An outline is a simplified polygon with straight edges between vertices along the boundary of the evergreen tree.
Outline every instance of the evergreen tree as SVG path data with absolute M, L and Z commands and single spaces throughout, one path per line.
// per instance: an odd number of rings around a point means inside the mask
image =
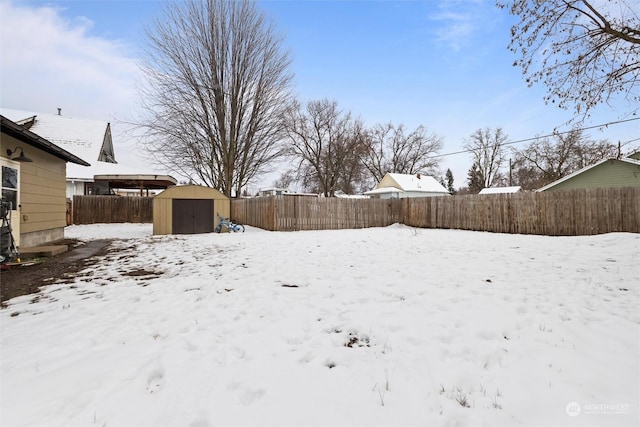
M 468 173 L 468 178 L 467 180 L 468 184 L 468 188 L 471 193 L 476 194 L 480 192 L 484 187 L 484 183 L 485 179 L 482 173 L 479 169 L 477 163 L 474 162 Z
M 445 176 L 446 178 L 446 187 L 450 194 L 454 195 L 456 192 L 454 188 L 454 178 L 452 173 L 450 169 L 447 169 Z

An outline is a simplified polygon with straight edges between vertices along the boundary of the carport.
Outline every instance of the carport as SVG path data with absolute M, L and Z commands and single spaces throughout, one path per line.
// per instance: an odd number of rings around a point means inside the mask
M 218 190 L 207 187 L 195 185 L 187 185 L 171 187 L 154 197 L 153 202 L 153 235 L 176 234 L 192 234 L 213 232 L 218 220 L 216 213 L 229 218 L 230 210 L 230 200 Z

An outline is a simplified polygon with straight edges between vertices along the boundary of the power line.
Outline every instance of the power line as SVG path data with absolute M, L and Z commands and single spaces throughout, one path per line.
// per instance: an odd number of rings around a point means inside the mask
M 527 138 L 514 141 L 506 142 L 499 145 L 504 146 L 516 144 L 524 142 L 532 141 L 544 138 L 552 137 L 552 136 L 565 134 L 579 130 L 582 131 L 605 127 L 633 121 L 640 120 L 640 116 L 635 118 L 633 118 L 615 121 L 593 126 L 576 129 L 575 128 L 567 131 L 558 132 L 554 132 L 550 134 Z M 475 150 L 469 149 L 465 149 L 465 150 L 432 156 L 434 158 L 444 157 L 448 156 L 472 152 Z M 625 145 L 630 142 L 635 140 L 631 140 L 626 142 L 625 141 Z

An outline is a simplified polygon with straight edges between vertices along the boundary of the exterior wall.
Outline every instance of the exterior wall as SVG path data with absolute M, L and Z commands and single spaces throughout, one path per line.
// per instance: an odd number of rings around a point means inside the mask
M 34 162 L 21 162 L 20 167 L 20 179 L 19 183 L 20 201 L 20 243 L 22 247 L 39 245 L 49 243 L 63 238 L 66 224 L 66 165 L 65 161 L 4 134 L 2 135 L 1 154 L 6 155 L 7 148 L 13 149 L 18 146 L 23 147 L 26 156 L 31 158 Z
M 449 194 L 447 193 L 425 192 L 403 192 L 405 193 L 401 193 L 401 198 L 410 198 L 429 197 L 434 197 L 449 196 Z
M 194 185 L 172 187 L 155 196 L 153 200 L 153 234 L 157 235 L 172 234 L 172 229 L 173 217 L 172 212 L 174 199 L 213 199 L 215 208 L 214 217 L 215 222 L 214 227 L 218 225 L 217 212 L 224 217 L 230 217 L 230 200 L 220 192 L 212 188 Z
M 70 180 L 72 181 L 66 181 L 66 197 L 72 200 L 74 195 L 85 195 L 85 183 L 90 183 L 93 181 Z
M 634 165 L 630 163 L 612 159 L 556 185 L 546 190 L 547 191 L 596 188 L 623 187 L 631 187 L 640 186 L 640 165 Z
M 386 174 L 375 188 L 394 187 L 400 189 L 402 189 L 398 184 L 392 177 L 387 174 Z
M 420 192 L 410 192 L 412 191 L 406 192 L 381 193 L 379 197 L 381 199 L 394 199 L 411 198 L 434 197 L 449 196 L 449 194 L 445 193 Z

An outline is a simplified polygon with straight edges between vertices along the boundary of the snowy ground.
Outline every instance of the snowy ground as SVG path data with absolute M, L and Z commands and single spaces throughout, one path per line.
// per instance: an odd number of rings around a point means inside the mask
M 15 298 L 0 313 L 0 425 L 174 426 L 259 425 L 639 425 L 640 367 L 640 234 L 613 234 L 585 237 L 543 237 L 445 230 L 417 230 L 402 226 L 362 230 L 276 233 L 250 228 L 243 234 L 172 236 L 151 236 L 151 225 L 68 226 L 65 236 L 87 240 L 113 236 L 116 250 L 72 283 L 50 285 L 36 303 L 31 296 Z

